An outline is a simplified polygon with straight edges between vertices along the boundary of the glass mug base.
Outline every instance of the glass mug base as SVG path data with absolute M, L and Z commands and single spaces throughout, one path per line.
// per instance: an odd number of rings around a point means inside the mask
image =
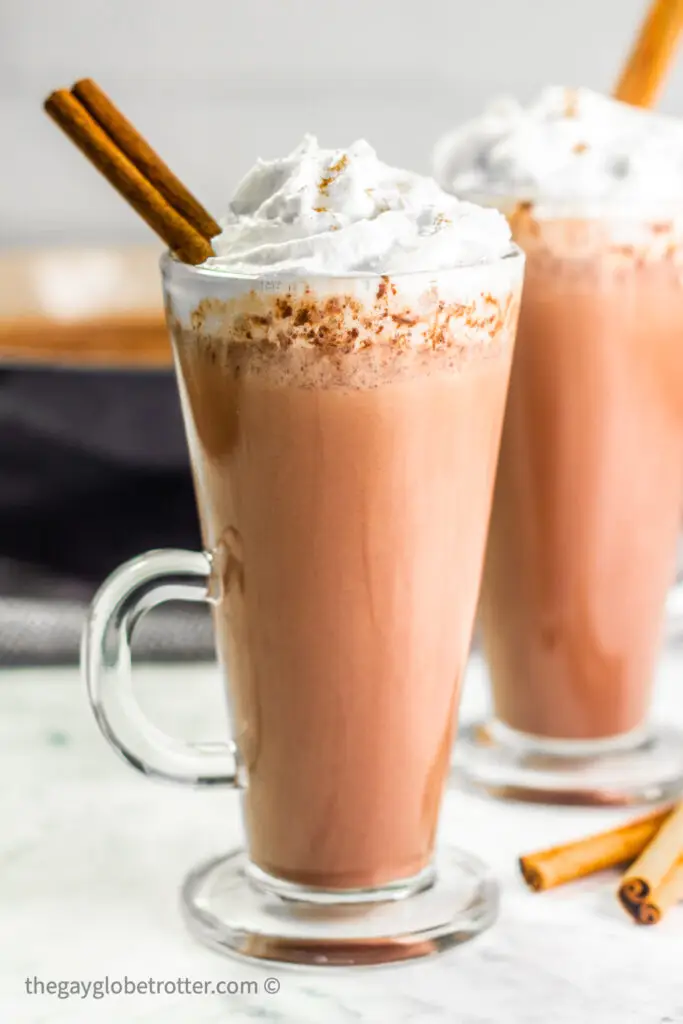
M 524 801 L 560 804 L 616 806 L 655 802 L 672 798 L 683 793 L 683 731 L 659 725 L 620 737 L 594 741 L 547 740 L 518 732 L 494 719 L 475 723 L 463 729 L 458 738 L 453 764 L 453 778 L 492 796 Z
M 251 865 L 245 852 L 239 849 L 199 866 L 187 877 L 181 892 L 182 911 L 191 933 L 203 943 L 221 953 L 245 959 L 291 965 L 326 967 L 375 966 L 431 956 L 474 938 L 494 922 L 498 909 L 498 888 L 485 865 L 469 853 L 448 846 L 438 853 L 435 867 L 400 885 L 343 894 L 314 890 L 273 879 Z

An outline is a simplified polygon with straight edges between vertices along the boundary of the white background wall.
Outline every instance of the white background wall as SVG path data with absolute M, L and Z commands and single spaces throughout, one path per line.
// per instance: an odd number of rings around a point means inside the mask
M 52 89 L 86 75 L 94 76 L 211 209 L 219 212 L 234 184 L 257 155 L 276 155 L 291 148 L 308 129 L 329 145 L 344 144 L 364 135 L 386 160 L 427 171 L 431 146 L 440 132 L 478 111 L 489 96 L 508 89 L 527 99 L 544 82 L 610 89 L 648 0 L 35 0 L 0 0 L 0 246 L 40 243 L 146 240 L 146 229 L 41 112 L 41 100 Z M 662 109 L 683 116 L 683 53 L 662 103 Z

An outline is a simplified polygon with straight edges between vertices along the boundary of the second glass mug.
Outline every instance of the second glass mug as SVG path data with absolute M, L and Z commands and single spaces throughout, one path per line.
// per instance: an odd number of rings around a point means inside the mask
M 193 785 L 221 784 L 241 788 L 247 846 L 199 867 L 185 882 L 182 897 L 185 918 L 199 939 L 224 952 L 276 961 L 332 965 L 381 963 L 430 955 L 477 934 L 496 917 L 496 885 L 474 856 L 446 846 L 434 856 L 434 844 L 473 623 L 521 290 L 524 258 L 515 248 L 502 259 L 447 271 L 295 280 L 240 277 L 163 258 L 164 294 L 206 552 L 156 551 L 142 556 L 113 573 L 94 600 L 84 634 L 83 661 L 91 703 L 103 735 L 131 765 L 146 774 Z M 167 600 L 207 601 L 212 605 L 219 662 L 224 670 L 234 741 L 222 745 L 194 745 L 165 736 L 140 712 L 131 686 L 130 639 L 142 613 Z
M 611 208 L 578 216 L 575 208 L 549 202 L 539 211 L 531 203 L 500 199 L 495 204 L 508 214 L 515 239 L 528 256 L 516 352 L 505 419 L 479 609 L 483 646 L 492 682 L 494 718 L 469 728 L 458 742 L 454 761 L 470 782 L 496 795 L 552 802 L 623 804 L 668 799 L 683 789 L 683 733 L 668 723 L 651 723 L 652 683 L 664 619 L 680 611 L 681 585 L 671 588 L 683 495 L 683 283 L 677 212 Z

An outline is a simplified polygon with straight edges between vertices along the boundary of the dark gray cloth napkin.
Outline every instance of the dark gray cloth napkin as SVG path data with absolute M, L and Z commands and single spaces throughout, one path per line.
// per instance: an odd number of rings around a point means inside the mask
M 81 633 L 86 612 L 86 605 L 80 602 L 29 598 L 0 598 L 0 666 L 47 665 L 76 664 L 78 657 Z M 134 656 L 141 661 L 213 660 L 214 650 L 209 612 L 195 606 L 184 610 L 157 610 L 143 619 L 135 634 Z
M 175 381 L 171 373 L 80 372 L 26 369 L 0 371 L 0 665 L 76 662 L 86 607 L 101 581 L 122 562 L 152 547 L 198 548 L 200 541 L 193 491 Z M 142 623 L 136 636 L 136 656 L 148 659 L 209 658 L 213 653 L 209 613 L 201 607 L 176 605 L 154 610 Z

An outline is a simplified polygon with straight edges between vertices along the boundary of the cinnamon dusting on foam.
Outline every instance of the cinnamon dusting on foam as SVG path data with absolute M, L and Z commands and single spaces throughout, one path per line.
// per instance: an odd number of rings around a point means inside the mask
M 530 199 L 547 209 L 548 217 L 564 212 L 569 216 L 586 218 L 633 213 L 654 218 L 680 217 L 683 201 L 683 122 L 618 101 L 583 88 L 550 87 L 542 90 L 533 102 L 526 106 L 511 98 L 497 99 L 477 118 L 447 134 L 437 144 L 433 156 L 435 176 L 446 189 L 461 197 L 477 197 L 498 206 L 494 199 Z
M 343 154 L 340 158 L 330 165 L 328 171 L 328 175 L 322 177 L 318 186 L 318 190 L 322 195 L 326 194 L 329 187 L 335 179 L 348 165 L 349 160 L 347 154 Z
M 629 218 L 579 219 L 571 217 L 549 217 L 537 215 L 532 202 L 523 202 L 515 205 L 508 215 L 514 239 L 537 264 L 540 258 L 568 262 L 591 261 L 592 266 L 599 264 L 602 274 L 613 270 L 621 275 L 630 269 L 634 271 L 641 267 L 658 263 L 669 264 L 683 285 L 683 239 L 680 222 L 658 220 L 652 221 Z
M 275 295 L 255 289 L 227 301 L 211 297 L 202 298 L 191 314 L 191 330 L 200 335 L 209 335 L 233 345 L 259 345 L 282 350 L 298 347 L 325 353 L 354 353 L 379 345 L 386 349 L 432 351 L 494 345 L 500 334 L 510 332 L 516 318 L 519 301 L 518 289 L 509 290 L 500 298 L 487 291 L 474 295 L 469 302 L 443 300 L 436 285 L 427 288 L 419 298 L 407 304 L 401 300 L 396 285 L 384 277 L 370 299 L 342 293 L 326 296 L 292 290 Z
M 565 88 L 564 95 L 564 117 L 568 119 L 574 119 L 578 117 L 579 107 L 579 98 L 577 90 L 572 88 Z

